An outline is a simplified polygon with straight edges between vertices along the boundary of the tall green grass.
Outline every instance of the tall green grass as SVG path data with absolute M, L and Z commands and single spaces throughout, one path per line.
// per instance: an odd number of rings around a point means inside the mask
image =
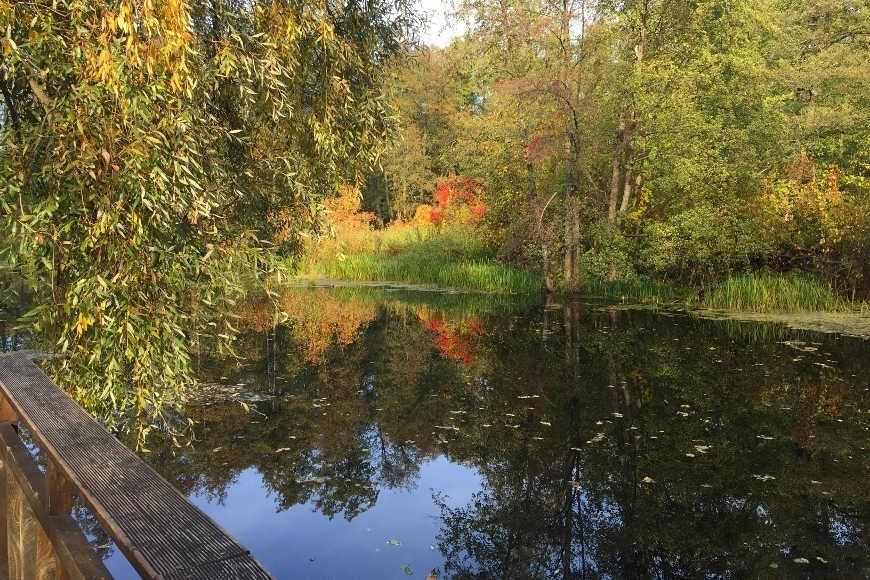
M 406 227 L 400 229 L 360 232 L 347 232 L 338 240 L 321 244 L 310 253 L 305 273 L 329 278 L 357 281 L 384 281 L 431 285 L 492 292 L 523 293 L 536 292 L 542 288 L 541 278 L 507 265 L 497 263 L 491 248 L 468 228 L 460 228 L 438 232 L 435 228 Z
M 836 294 L 830 286 L 806 274 L 787 274 L 783 275 L 763 274 L 744 274 L 731 277 L 707 289 L 701 301 L 702 305 L 710 308 L 740 311 L 769 312 L 806 312 L 854 310 L 854 305 Z
M 413 254 L 386 255 L 364 253 L 315 263 L 314 273 L 330 278 L 361 281 L 390 281 L 432 285 L 493 292 L 507 292 L 522 293 L 538 291 L 541 287 L 541 280 L 536 276 L 507 266 L 481 261 L 452 260 L 428 257 L 422 258 Z

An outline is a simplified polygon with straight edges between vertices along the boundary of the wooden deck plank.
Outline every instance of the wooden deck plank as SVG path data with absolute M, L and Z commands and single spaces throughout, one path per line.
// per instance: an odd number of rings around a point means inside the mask
M 0 388 L 9 400 L 20 421 L 33 428 L 33 434 L 40 447 L 66 475 L 81 498 L 86 502 L 134 567 L 146 577 L 161 578 L 271 578 L 270 574 L 250 554 L 247 550 L 131 451 L 110 434 L 73 401 L 22 353 L 0 354 Z

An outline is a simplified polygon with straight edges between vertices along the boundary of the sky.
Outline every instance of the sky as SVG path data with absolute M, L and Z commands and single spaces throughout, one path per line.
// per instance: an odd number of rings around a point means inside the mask
M 463 33 L 465 27 L 460 23 L 455 21 L 448 23 L 446 15 L 451 9 L 452 0 L 417 0 L 418 7 L 425 16 L 427 20 L 423 27 L 421 38 L 425 44 L 443 47 L 448 45 L 453 38 Z

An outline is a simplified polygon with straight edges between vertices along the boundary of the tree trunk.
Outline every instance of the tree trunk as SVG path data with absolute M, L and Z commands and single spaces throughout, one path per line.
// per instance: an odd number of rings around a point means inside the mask
M 573 262 L 573 277 L 576 287 L 579 287 L 581 283 L 580 272 L 579 248 L 580 242 L 580 227 L 581 229 L 580 213 L 577 207 L 574 207 L 572 212 L 573 216 L 573 237 L 575 248 L 575 256 Z
M 565 245 L 564 268 L 564 279 L 568 287 L 572 284 L 574 268 L 574 262 L 575 246 L 576 242 L 573 235 L 573 231 L 571 215 L 571 202 L 570 197 L 566 200 L 564 221 L 565 225 Z
M 536 227 L 536 231 L 540 247 L 542 263 L 541 266 L 545 289 L 549 293 L 555 292 L 555 285 L 550 270 L 550 254 L 546 239 L 543 232 L 543 221 L 547 208 L 555 195 L 554 193 L 541 209 L 538 216 Z M 535 173 L 533 164 L 529 163 L 527 169 L 529 180 L 528 190 L 529 192 L 529 199 L 535 200 L 538 195 L 537 191 Z
M 634 149 L 630 134 L 626 138 L 626 156 L 623 193 L 619 209 L 620 214 L 624 213 L 628 207 L 632 195 L 633 187 L 633 167 Z
M 617 207 L 619 192 L 621 172 L 621 165 L 623 148 L 623 144 L 625 136 L 625 118 L 623 114 L 620 114 L 616 145 L 613 159 L 611 185 L 610 186 L 610 194 L 608 204 L 608 220 L 615 221 L 617 213 Z

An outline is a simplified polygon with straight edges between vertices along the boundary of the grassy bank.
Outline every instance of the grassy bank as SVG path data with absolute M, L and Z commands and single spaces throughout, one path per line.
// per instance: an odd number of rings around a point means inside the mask
M 863 305 L 853 303 L 841 297 L 827 284 L 804 274 L 744 274 L 730 277 L 706 290 L 700 302 L 705 307 L 724 310 L 761 312 L 839 312 L 862 309 Z
M 541 277 L 497 261 L 492 246 L 483 241 L 473 225 L 459 224 L 438 228 L 430 224 L 395 223 L 384 229 L 372 229 L 366 221 L 359 219 L 360 214 L 353 213 L 336 221 L 336 237 L 318 241 L 308 249 L 303 270 L 305 275 L 352 281 L 385 281 L 507 293 L 536 293 L 542 289 Z M 635 280 L 608 282 L 589 278 L 578 290 L 580 294 L 617 300 L 624 303 L 685 306 L 737 312 L 777 313 L 870 311 L 867 303 L 850 301 L 841 296 L 828 284 L 806 273 L 751 273 L 734 275 L 698 288 L 640 278 Z
M 342 231 L 337 239 L 323 241 L 309 251 L 304 267 L 304 274 L 344 280 L 363 281 L 385 281 L 432 285 L 490 292 L 519 293 L 538 292 L 542 286 L 541 279 L 537 276 L 507 265 L 497 263 L 491 249 L 474 234 L 461 228 L 447 231 L 437 231 L 434 227 L 416 226 L 398 226 L 384 230 Z
M 861 312 L 870 310 L 870 306 L 863 302 L 853 302 L 838 295 L 831 286 L 806 274 L 797 273 L 781 274 L 742 274 L 729 277 L 717 283 L 708 284 L 699 289 L 693 289 L 675 284 L 658 283 L 649 280 L 604 282 L 588 282 L 582 286 L 581 293 L 616 299 L 626 302 L 638 302 L 646 304 L 663 305 L 671 304 L 738 312 L 781 313 L 796 312 Z

